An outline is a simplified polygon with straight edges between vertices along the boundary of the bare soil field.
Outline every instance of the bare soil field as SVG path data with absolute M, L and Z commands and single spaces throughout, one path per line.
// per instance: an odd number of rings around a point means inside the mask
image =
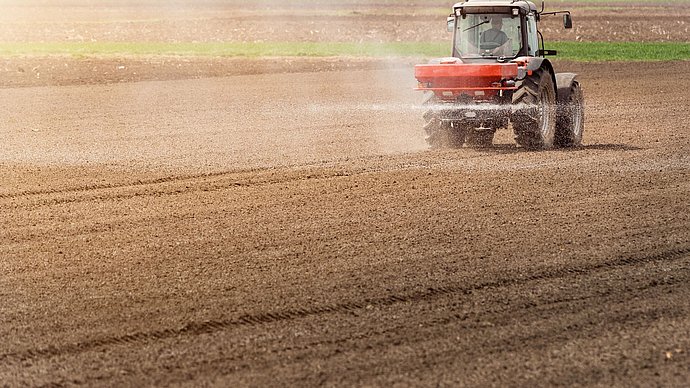
M 493 149 L 428 150 L 424 143 L 421 114 L 410 63 L 405 60 L 174 58 L 50 58 L 2 58 L 8 71 L 0 75 L 0 375 L 0 386 L 147 385 L 210 386 L 686 386 L 690 376 L 690 114 L 684 90 L 690 89 L 690 62 L 588 64 L 559 62 L 558 70 L 579 72 L 587 101 L 584 147 L 535 153 L 516 148 L 509 131 L 499 131 Z
M 91 1 L 59 1 L 41 2 L 6 0 L 0 4 L 0 41 L 36 42 L 54 41 L 92 42 L 97 41 L 120 42 L 250 42 L 283 41 L 384 42 L 404 41 L 423 42 L 449 40 L 444 23 L 453 1 L 439 1 L 412 3 L 389 1 L 373 2 L 369 1 L 271 2 L 212 1 L 206 2 L 166 2 L 154 1 L 130 2 L 111 2 Z M 547 17 L 543 19 L 542 31 L 546 40 L 624 41 L 688 41 L 690 25 L 690 2 L 648 2 L 614 3 L 602 6 L 569 5 L 546 1 L 550 11 L 564 8 L 572 10 L 575 22 L 573 30 L 563 30 L 561 17 Z
M 3 130 L 0 257 L 2 305 L 0 379 L 8 385 L 80 384 L 361 385 L 541 385 L 562 384 L 683 386 L 688 379 L 690 312 L 689 116 L 686 101 L 668 95 L 687 86 L 688 62 L 654 65 L 579 65 L 588 101 L 586 146 L 574 151 L 524 152 L 514 147 L 506 131 L 492 150 L 426 151 L 408 69 L 250 75 L 211 79 L 2 89 Z M 617 74 L 631 74 L 640 81 L 632 86 Z

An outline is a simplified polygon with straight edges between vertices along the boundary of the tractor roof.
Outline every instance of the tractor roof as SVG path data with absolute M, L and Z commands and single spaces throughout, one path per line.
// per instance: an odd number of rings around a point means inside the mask
M 468 10 L 471 8 L 492 7 L 503 7 L 520 8 L 522 12 L 527 13 L 531 11 L 537 11 L 535 4 L 529 1 L 521 0 L 465 0 L 464 2 L 456 3 L 453 7 L 453 9 L 460 9 L 464 8 Z

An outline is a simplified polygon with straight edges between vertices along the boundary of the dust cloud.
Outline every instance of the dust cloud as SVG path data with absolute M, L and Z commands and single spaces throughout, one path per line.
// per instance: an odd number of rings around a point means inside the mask
M 2 162 L 85 164 L 91 163 L 214 166 L 231 164 L 235 166 L 277 165 L 316 162 L 338 158 L 419 151 L 425 149 L 420 107 L 421 93 L 413 91 L 415 82 L 411 66 L 403 66 L 394 59 L 385 59 L 382 71 L 340 71 L 306 74 L 269 74 L 231 78 L 222 77 L 196 81 L 162 82 L 134 82 L 118 85 L 86 85 L 28 91 L 2 91 L 2 105 L 9 114 L 2 132 L 8 134 Z M 239 1 L 170 1 L 156 0 L 134 1 L 86 0 L 44 1 L 1 0 L 0 40 L 20 42 L 258 42 L 305 41 L 313 38 L 303 36 L 305 26 L 300 25 L 309 12 L 307 2 L 258 1 L 247 5 Z M 274 58 L 261 58 L 254 62 L 259 74 L 275 68 Z M 108 72 L 128 71 L 127 58 L 117 57 Z M 233 26 L 239 15 L 251 21 L 251 29 Z M 317 32 L 337 34 L 340 30 L 325 23 Z M 329 10 L 323 18 L 338 14 L 339 10 Z M 383 38 L 374 33 L 367 39 L 378 40 Z

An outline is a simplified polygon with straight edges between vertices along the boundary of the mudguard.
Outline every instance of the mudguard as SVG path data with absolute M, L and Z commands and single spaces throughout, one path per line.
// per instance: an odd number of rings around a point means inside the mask
M 572 83 L 576 80 L 578 74 L 572 73 L 559 73 L 555 75 L 556 80 L 557 96 L 557 101 L 560 103 L 568 100 L 571 90 Z
M 550 61 L 543 57 L 518 57 L 512 62 L 525 63 L 525 70 L 528 72 L 537 70 L 541 68 L 548 70 L 552 77 L 553 84 L 556 88 L 557 81 L 555 77 L 555 73 L 552 65 Z

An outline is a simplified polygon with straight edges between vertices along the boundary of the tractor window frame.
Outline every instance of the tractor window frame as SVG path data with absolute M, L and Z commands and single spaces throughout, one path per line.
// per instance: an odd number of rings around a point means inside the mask
M 538 56 L 539 50 L 539 39 L 537 21 L 537 16 L 534 12 L 530 12 L 525 18 L 526 28 L 526 35 L 525 40 L 527 43 L 526 51 L 528 56 Z
M 521 17 L 523 15 L 515 15 L 505 12 L 466 12 L 461 15 L 456 15 L 454 23 L 454 28 L 452 43 L 452 56 L 463 59 L 495 59 L 501 57 L 508 59 L 513 59 L 524 55 L 527 51 L 525 44 L 527 35 L 525 18 Z M 500 15 L 505 19 L 518 19 L 517 26 L 513 26 L 519 30 L 517 34 L 508 34 L 510 39 L 517 39 L 519 45 L 516 50 L 514 49 L 511 55 L 482 55 L 475 53 L 470 54 L 461 50 L 462 39 L 461 37 L 467 27 L 460 21 L 465 17 L 471 15 L 483 16 Z M 481 33 L 491 27 L 489 22 L 487 26 L 482 25 L 469 32 L 476 37 Z

